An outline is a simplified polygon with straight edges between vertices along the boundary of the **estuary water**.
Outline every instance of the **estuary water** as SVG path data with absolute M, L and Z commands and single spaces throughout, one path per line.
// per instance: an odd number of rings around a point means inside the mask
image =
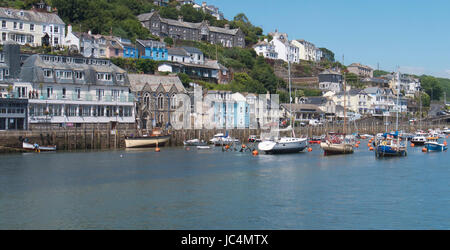
M 318 146 L 313 146 L 313 152 L 285 155 L 265 155 L 253 156 L 249 153 L 230 152 L 224 154 L 220 148 L 201 151 L 178 148 L 163 148 L 159 154 L 152 149 L 146 150 L 94 152 L 31 153 L 0 156 L 0 229 L 231 229 L 450 229 L 450 156 L 448 152 L 423 154 L 420 148 L 410 148 L 408 157 L 402 158 L 378 159 L 367 148 L 367 142 L 363 142 L 353 155 L 325 157 Z

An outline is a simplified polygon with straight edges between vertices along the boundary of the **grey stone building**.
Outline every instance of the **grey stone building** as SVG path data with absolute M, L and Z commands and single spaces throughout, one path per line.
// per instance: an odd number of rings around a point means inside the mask
M 230 29 L 229 24 L 224 28 L 212 26 L 209 25 L 208 21 L 204 21 L 200 23 L 185 22 L 181 17 L 177 20 L 162 18 L 157 11 L 139 15 L 138 19 L 144 27 L 150 30 L 153 35 L 161 37 L 170 37 L 174 39 L 198 41 L 206 41 L 212 44 L 220 44 L 225 47 L 245 47 L 245 36 L 241 29 Z
M 180 118 L 177 114 L 176 109 L 178 108 L 180 99 L 177 102 L 177 94 L 188 94 L 178 76 L 174 75 L 162 76 L 158 75 L 136 74 L 128 74 L 132 92 L 137 97 L 136 106 L 136 122 L 138 129 L 149 130 L 156 127 L 161 128 L 167 128 L 171 126 L 175 120 Z

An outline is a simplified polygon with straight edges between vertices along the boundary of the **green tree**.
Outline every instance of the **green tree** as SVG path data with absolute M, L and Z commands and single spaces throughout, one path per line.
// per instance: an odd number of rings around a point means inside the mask
M 174 41 L 171 37 L 167 37 L 163 39 L 165 40 L 164 41 L 167 45 L 172 46 L 173 46 L 174 42 Z
M 324 59 L 330 62 L 335 62 L 335 54 L 330 50 L 326 48 L 320 48 L 321 51 Z
M 431 98 L 431 100 L 440 100 L 440 99 L 443 95 L 443 89 L 438 79 L 434 77 L 425 75 L 425 76 L 420 77 L 421 85 L 423 89 Z

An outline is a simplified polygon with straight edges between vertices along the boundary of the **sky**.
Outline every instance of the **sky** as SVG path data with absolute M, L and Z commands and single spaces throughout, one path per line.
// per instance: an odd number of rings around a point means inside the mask
M 394 72 L 399 66 L 400 72 L 420 75 L 424 74 L 442 77 L 450 78 L 450 0 L 297 0 L 206 0 L 208 4 L 216 5 L 224 14 L 227 19 L 232 20 L 237 13 L 245 13 L 253 25 L 263 27 L 264 35 L 277 29 L 288 34 L 290 40 L 299 39 L 304 39 L 313 43 L 318 47 L 324 47 L 334 51 L 336 60 L 343 62 L 347 65 L 357 62 L 379 69 Z M 196 2 L 201 4 L 200 0 Z

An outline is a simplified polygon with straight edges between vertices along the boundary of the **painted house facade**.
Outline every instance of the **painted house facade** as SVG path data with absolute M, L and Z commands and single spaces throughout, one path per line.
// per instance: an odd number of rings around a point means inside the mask
M 65 36 L 65 24 L 57 14 L 44 11 L 32 10 L 21 10 L 9 8 L 0 8 L 0 45 L 7 41 L 14 41 L 21 45 L 40 46 L 44 45 L 59 46 L 63 44 Z
M 28 121 L 30 128 L 71 126 L 84 127 L 94 126 L 100 124 L 106 125 L 111 124 L 111 128 L 121 125 L 132 127 L 135 121 L 134 104 L 134 97 L 130 92 L 130 87 L 127 72 L 116 66 L 106 59 L 96 59 L 81 57 L 75 57 L 35 54 L 26 59 L 22 67 L 20 75 L 20 82 L 15 83 L 15 87 L 22 88 L 25 95 L 19 98 L 27 98 L 29 103 L 28 115 Z
M 143 40 L 137 39 L 136 42 L 136 46 L 138 50 L 139 54 L 139 58 L 147 59 L 151 59 L 157 61 L 167 61 L 169 57 L 168 54 L 168 49 L 166 48 L 166 44 L 163 42 L 156 41 L 150 40 Z

